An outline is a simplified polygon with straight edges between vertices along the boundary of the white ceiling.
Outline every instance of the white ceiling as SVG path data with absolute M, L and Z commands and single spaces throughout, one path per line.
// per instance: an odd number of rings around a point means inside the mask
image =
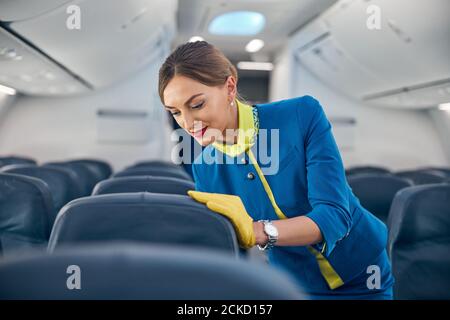
M 4 0 L 0 0 L 0 20 L 5 22 L 25 20 L 26 19 L 32 18 L 53 10 L 54 9 L 72 1 L 68 0 Z
M 266 45 L 259 53 L 253 56 L 254 60 L 261 61 L 271 60 L 274 53 L 287 41 L 288 35 L 304 25 L 323 11 L 332 5 L 337 0 L 205 0 L 179 0 L 178 15 L 178 34 L 175 39 L 174 46 L 187 42 L 191 36 L 197 35 L 202 37 L 219 48 L 232 60 L 245 60 L 251 58 L 249 54 L 245 52 L 245 45 L 251 40 L 255 38 L 262 39 Z M 254 11 L 261 13 L 266 17 L 266 26 L 260 34 L 253 36 L 216 36 L 208 33 L 208 24 L 217 16 L 224 13 L 237 10 Z
M 77 0 L 0 0 L 0 19 L 2 26 L 0 37 L 0 49 L 15 49 L 21 56 L 22 60 L 0 61 L 0 83 L 12 86 L 24 93 L 49 95 L 75 93 L 107 86 L 122 81 L 131 74 L 139 70 L 159 53 L 156 47 L 162 42 L 170 43 L 173 38 L 172 46 L 188 41 L 192 35 L 199 35 L 218 47 L 233 61 L 246 60 L 251 58 L 244 50 L 245 46 L 253 37 L 231 36 L 212 36 L 207 31 L 209 22 L 215 17 L 226 12 L 238 10 L 258 11 L 266 16 L 266 25 L 262 32 L 255 36 L 265 41 L 266 45 L 261 51 L 251 57 L 257 61 L 270 61 L 276 51 L 286 42 L 288 35 L 304 25 L 337 1 L 335 0 L 177 0 Z M 81 12 L 81 29 L 76 31 L 66 28 L 67 8 L 69 4 L 79 5 Z M 53 77 L 42 77 L 50 73 Z M 175 30 L 176 37 L 172 38 Z

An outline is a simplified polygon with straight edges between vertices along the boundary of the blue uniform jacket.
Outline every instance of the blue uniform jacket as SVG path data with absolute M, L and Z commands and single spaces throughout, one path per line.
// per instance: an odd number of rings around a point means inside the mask
M 276 142 L 276 135 L 270 135 L 270 128 L 279 133 L 279 146 L 271 152 L 278 152 L 279 169 L 276 174 L 266 174 L 265 178 L 273 194 L 275 202 L 287 218 L 304 215 L 312 219 L 320 228 L 324 241 L 320 244 L 308 247 L 302 246 L 277 246 L 269 251 L 269 259 L 270 263 L 290 273 L 307 292 L 318 297 L 330 295 L 361 296 L 385 292 L 392 287 L 393 280 L 388 259 L 386 254 L 387 230 L 385 225 L 363 207 L 353 193 L 346 180 L 343 164 L 328 121 L 319 102 L 310 96 L 306 96 L 253 106 L 255 118 L 260 130 L 255 136 L 255 143 L 251 149 L 258 163 L 256 167 L 249 158 L 248 152 L 231 159 L 212 145 L 207 146 L 195 161 L 192 167 L 197 190 L 207 192 L 230 194 L 240 196 L 249 215 L 256 221 L 262 219 L 274 220 L 279 219 L 265 189 L 257 167 L 268 168 L 267 157 L 260 156 L 270 152 L 272 144 Z M 381 288 L 373 290 L 367 288 L 366 280 L 369 276 L 368 267 L 375 264 L 380 267 L 381 275 Z M 201 157 L 205 154 L 224 159 L 227 164 L 214 163 L 210 164 L 202 162 Z M 263 139 L 266 150 L 258 149 L 258 145 Z M 269 133 L 262 138 L 260 129 L 267 129 Z

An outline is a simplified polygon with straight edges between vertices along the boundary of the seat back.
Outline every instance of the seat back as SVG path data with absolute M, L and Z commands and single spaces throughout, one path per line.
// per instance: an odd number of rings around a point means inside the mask
M 116 173 L 113 177 L 137 176 L 154 176 L 169 177 L 188 180 L 192 181 L 191 177 L 180 167 L 139 167 L 137 168 L 132 168 Z
M 291 278 L 262 264 L 254 264 L 244 260 L 232 259 L 225 255 L 209 251 L 166 247 L 145 246 L 133 244 L 116 244 L 107 246 L 101 246 L 68 248 L 51 255 L 31 255 L 0 261 L 0 282 L 2 286 L 0 293 L 0 299 L 102 299 L 199 300 L 289 300 L 305 298 L 298 287 L 293 285 Z
M 130 177 L 122 177 L 105 180 L 98 183 L 94 189 L 93 195 L 117 193 L 143 192 L 158 193 L 175 194 L 186 195 L 188 190 L 195 190 L 195 184 L 191 181 L 183 179 L 163 177 L 145 176 L 132 176 Z
M 388 217 L 390 207 L 396 193 L 400 190 L 407 187 L 412 186 L 412 182 L 406 179 L 405 179 L 391 175 L 381 174 L 359 174 L 348 177 L 348 182 L 355 196 L 359 199 L 362 206 L 372 213 L 386 224 Z
M 389 217 L 389 245 L 388 249 L 392 262 L 393 274 L 395 278 L 394 294 L 397 299 L 450 299 L 450 212 L 450 184 L 431 184 L 430 185 L 416 186 L 404 189 L 399 192 L 394 200 Z
M 51 196 L 48 187 L 42 180 L 26 176 L 6 173 L 0 173 L 0 240 L 4 254 L 11 253 L 17 250 L 30 247 L 45 245 L 50 233 L 50 226 L 49 219 L 55 215 Z
M 198 203 L 187 196 L 164 194 L 140 193 L 121 193 L 95 196 L 77 199 L 71 202 L 60 211 L 54 226 L 49 242 L 49 250 L 52 251 L 59 246 L 81 242 L 133 241 L 210 248 L 237 255 L 239 249 L 234 229 L 228 219 L 207 209 L 204 205 Z

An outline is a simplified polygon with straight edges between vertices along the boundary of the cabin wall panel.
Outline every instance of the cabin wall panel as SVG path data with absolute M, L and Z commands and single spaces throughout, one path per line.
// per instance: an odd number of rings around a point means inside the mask
M 40 162 L 63 160 L 75 158 L 88 157 L 104 159 L 110 162 L 116 171 L 139 160 L 151 159 L 169 160 L 172 149 L 172 144 L 170 140 L 171 128 L 166 114 L 159 100 L 157 92 L 157 74 L 159 63 L 155 63 L 121 84 L 96 92 L 86 95 L 61 98 L 45 97 L 20 96 L 12 107 L 0 126 L 0 154 L 15 154 L 33 157 Z M 112 109 L 118 111 L 141 110 L 147 112 L 151 136 L 146 143 L 111 143 L 99 141 L 97 133 L 97 109 Z M 125 126 L 121 127 L 118 120 L 117 132 L 124 130 Z

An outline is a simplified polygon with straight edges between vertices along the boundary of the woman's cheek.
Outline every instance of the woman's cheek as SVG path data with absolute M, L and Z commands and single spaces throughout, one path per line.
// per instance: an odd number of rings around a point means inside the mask
M 185 131 L 186 129 L 184 125 L 184 121 L 178 116 L 172 115 L 173 118 L 180 128 L 184 129 Z

